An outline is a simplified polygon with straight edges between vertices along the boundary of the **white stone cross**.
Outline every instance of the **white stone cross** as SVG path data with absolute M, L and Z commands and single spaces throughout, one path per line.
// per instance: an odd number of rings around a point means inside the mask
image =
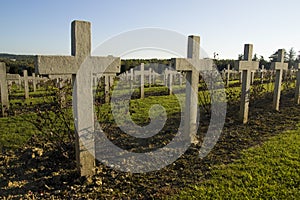
M 6 70 L 6 64 L 2 62 L 0 62 L 0 86 L 1 100 L 1 104 L 2 116 L 6 116 L 6 109 L 10 108 L 9 107 L 8 89 L 7 87 Z
M 29 97 L 29 87 L 28 78 L 28 74 L 27 70 L 23 70 L 23 75 L 24 85 L 25 95 L 25 99 L 28 99 Z
M 186 72 L 186 98 L 184 116 L 184 132 L 190 136 L 190 140 L 192 144 L 198 143 L 197 134 L 197 124 L 198 102 L 198 92 L 199 76 L 199 72 L 202 71 L 212 70 L 213 66 L 213 61 L 210 59 L 200 59 L 200 36 L 188 36 L 188 45 L 187 58 L 174 58 L 170 60 L 174 63 L 175 69 L 178 71 L 182 71 Z
M 264 66 L 263 64 L 260 71 L 260 75 L 261 83 L 263 83 L 264 75 L 265 71 Z
M 253 44 L 245 44 L 244 49 L 244 59 L 241 61 L 235 61 L 235 68 L 237 68 L 237 70 L 242 72 L 242 85 L 241 100 L 239 118 L 244 124 L 248 122 L 249 103 L 250 99 L 250 88 L 251 72 L 258 69 L 259 67 L 259 62 L 257 61 L 252 61 L 253 48 Z
M 297 72 L 296 79 L 296 84 L 295 91 L 296 89 L 295 94 L 295 102 L 296 104 L 300 104 L 300 63 L 296 63 L 298 64 L 296 65 L 298 70 Z
M 87 89 L 83 90 L 80 87 L 81 81 L 88 81 L 92 82 L 92 73 L 88 74 L 89 77 L 85 77 L 85 80 L 79 79 L 81 80 L 76 79 L 76 74 L 80 67 L 85 62 L 83 61 L 88 60 L 89 64 L 98 69 L 97 73 L 103 73 L 101 66 L 109 66 L 104 73 L 120 73 L 120 58 L 110 56 L 106 57 L 97 57 L 91 56 L 91 26 L 90 22 L 82 21 L 73 21 L 71 25 L 71 56 L 36 56 L 36 72 L 39 74 L 45 74 L 49 75 L 52 74 L 56 75 L 65 74 L 71 74 L 72 76 L 74 87 L 77 92 L 74 96 L 73 102 L 80 102 L 86 99 L 92 101 L 92 89 Z M 80 105 L 73 105 L 78 118 L 75 136 L 76 136 L 76 154 L 77 166 L 81 176 L 89 176 L 94 174 L 95 160 L 94 156 L 95 154 L 95 145 L 93 136 L 88 136 L 86 139 L 89 145 L 87 148 L 79 138 L 82 137 L 81 131 L 87 127 L 94 127 L 94 116 L 90 116 L 85 113 L 80 112 Z M 89 124 L 83 122 L 78 119 L 83 119 L 84 117 Z
M 283 71 L 288 69 L 288 64 L 286 63 L 284 63 L 284 58 L 285 50 L 283 49 L 279 49 L 278 52 L 277 62 L 272 62 L 271 65 L 271 69 L 276 70 L 276 74 L 274 91 L 273 102 L 273 108 L 278 111 L 279 111 L 280 98 L 281 92 L 281 86 Z
M 144 63 L 141 63 L 141 67 L 140 72 L 141 72 L 140 77 L 141 75 L 140 82 L 140 98 L 143 99 L 144 99 Z

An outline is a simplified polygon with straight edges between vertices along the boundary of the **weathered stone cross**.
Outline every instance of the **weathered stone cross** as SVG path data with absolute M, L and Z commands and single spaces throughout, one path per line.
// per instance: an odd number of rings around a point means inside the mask
M 296 77 L 296 81 L 295 94 L 295 102 L 296 104 L 300 104 L 300 63 L 297 63 L 296 66 L 297 70 L 298 69 Z
M 209 59 L 199 59 L 200 55 L 200 36 L 188 36 L 188 45 L 187 58 L 174 58 L 170 60 L 174 63 L 175 69 L 178 71 L 186 71 L 186 95 L 184 117 L 184 132 L 190 136 L 191 143 L 194 144 L 198 143 L 198 140 L 196 136 L 197 132 L 197 123 L 198 101 L 198 93 L 199 75 L 200 71 L 212 70 L 213 66 L 213 60 Z
M 6 109 L 10 108 L 9 107 L 9 102 L 8 93 L 6 73 L 6 64 L 2 62 L 0 62 L 0 86 L 1 102 L 2 116 L 5 116 L 6 114 Z
M 283 71 L 288 69 L 288 64 L 286 63 L 284 63 L 284 56 L 285 52 L 284 49 L 279 49 L 278 52 L 277 62 L 272 62 L 271 65 L 271 69 L 276 70 L 275 86 L 274 90 L 273 103 L 273 108 L 278 111 L 279 111 L 280 98 L 281 92 L 281 86 Z
M 55 75 L 66 74 L 72 74 L 73 83 L 77 89 L 83 80 L 76 80 L 76 74 L 80 67 L 84 62 L 88 58 L 90 64 L 94 66 L 109 66 L 105 72 L 110 73 L 120 73 L 120 58 L 112 57 L 113 56 L 105 57 L 97 57 L 91 56 L 91 26 L 90 22 L 82 21 L 73 21 L 71 25 L 71 56 L 36 56 L 36 72 L 39 74 Z M 95 146 L 93 137 L 88 137 L 89 147 L 84 146 L 82 141 L 80 139 L 81 135 L 76 132 L 76 157 L 78 170 L 80 171 L 81 176 L 89 176 L 94 174 L 95 160 L 94 156 L 95 154 Z M 79 89 L 76 90 L 78 94 L 75 94 L 75 99 L 77 103 L 85 97 L 80 97 L 86 92 Z M 86 115 L 86 113 L 79 112 L 80 106 L 78 105 L 73 105 L 80 119 L 85 118 L 80 115 Z M 76 128 L 78 132 L 86 127 L 86 125 L 78 120 Z M 94 120 L 93 116 L 85 116 L 94 127 L 93 120 Z M 85 77 L 85 79 L 92 79 L 92 77 Z M 102 73 L 100 68 L 97 73 Z M 86 88 L 86 90 L 91 90 L 91 88 Z M 82 91 L 82 94 L 78 93 Z M 91 94 L 93 93 L 89 91 Z
M 28 78 L 28 74 L 27 70 L 23 70 L 23 75 L 24 85 L 25 95 L 25 99 L 28 99 L 29 97 L 29 87 Z
M 240 119 L 244 124 L 248 122 L 249 103 L 250 99 L 250 89 L 251 71 L 257 70 L 259 67 L 259 62 L 257 61 L 252 61 L 253 48 L 253 44 L 245 44 L 244 49 L 244 60 L 240 61 L 235 61 L 235 67 L 238 71 L 242 71 L 242 85 L 241 100 L 239 117 Z

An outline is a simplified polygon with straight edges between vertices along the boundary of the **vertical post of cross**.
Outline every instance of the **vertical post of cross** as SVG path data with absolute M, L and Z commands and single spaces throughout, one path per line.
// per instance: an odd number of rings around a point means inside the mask
M 244 124 L 248 122 L 249 105 L 250 97 L 250 89 L 251 71 L 258 69 L 259 65 L 259 61 L 252 61 L 253 48 L 253 44 L 245 44 L 244 49 L 244 59 L 241 61 L 235 61 L 235 66 L 242 74 L 242 85 L 241 100 L 239 118 Z
M 262 65 L 260 75 L 261 80 L 261 84 L 263 84 L 264 74 L 265 68 L 264 70 L 264 65 Z
M 152 82 L 151 84 L 152 76 L 152 70 L 149 66 L 149 70 L 148 74 L 149 72 L 148 77 L 148 81 L 149 87 L 150 89 Z
M 91 43 L 91 36 L 90 23 L 83 21 L 73 21 L 71 25 L 71 56 L 37 56 L 35 65 L 37 73 L 42 74 L 50 75 L 71 74 L 73 87 L 78 87 L 78 81 L 76 78 L 76 74 L 80 66 L 86 58 L 90 55 Z M 93 138 L 90 138 L 90 145 L 88 150 L 84 145 L 79 138 L 77 130 L 76 129 L 75 138 L 76 156 L 77 166 L 78 170 L 82 176 L 88 176 L 94 174 L 95 159 L 92 152 L 94 151 L 94 142 Z M 76 128 L 81 131 L 81 127 L 86 125 L 79 122 Z M 78 95 L 74 96 L 78 98 Z M 78 113 L 79 115 L 84 113 Z M 92 124 L 94 122 L 89 122 Z
M 7 86 L 6 69 L 6 64 L 2 62 L 0 62 L 0 83 L 1 103 L 2 117 L 6 116 L 6 111 L 9 107 L 8 89 Z
M 195 144 L 198 143 L 196 126 L 197 122 L 198 100 L 198 93 L 199 75 L 199 71 L 196 71 L 193 67 L 192 70 L 186 72 L 186 79 L 187 83 L 186 92 L 186 107 L 185 118 L 187 125 L 185 126 L 185 130 L 190 133 L 191 137 L 191 142 Z M 200 37 L 196 36 L 189 36 L 188 39 L 188 48 L 187 57 L 193 60 L 199 59 L 200 55 Z M 190 84 L 190 86 L 187 85 Z
M 296 80 L 295 95 L 295 102 L 296 104 L 300 104 L 300 64 L 299 62 L 296 66 L 298 70 L 296 76 Z
M 141 68 L 140 71 L 141 72 L 140 77 L 140 98 L 143 99 L 144 99 L 144 63 L 141 63 L 140 68 Z
M 229 86 L 230 76 L 230 64 L 228 64 L 227 67 L 227 73 L 226 84 L 227 88 Z
M 272 62 L 271 65 L 271 69 L 276 70 L 276 74 L 274 91 L 273 102 L 273 108 L 277 111 L 279 111 L 280 98 L 281 92 L 281 86 L 283 71 L 288 69 L 288 64 L 286 63 L 284 63 L 284 56 L 285 52 L 284 49 L 279 49 L 278 51 L 277 62 Z
M 33 88 L 33 92 L 36 92 L 36 88 L 37 80 L 35 74 L 36 73 L 32 73 L 32 78 Z
M 171 70 L 171 66 L 169 66 L 170 70 L 168 70 L 168 81 L 169 95 L 172 95 L 173 93 L 173 85 L 172 87 L 173 83 L 173 75 Z
M 23 70 L 23 75 L 24 85 L 25 95 L 25 99 L 28 99 L 29 97 L 29 87 L 28 78 L 28 74 L 27 70 Z

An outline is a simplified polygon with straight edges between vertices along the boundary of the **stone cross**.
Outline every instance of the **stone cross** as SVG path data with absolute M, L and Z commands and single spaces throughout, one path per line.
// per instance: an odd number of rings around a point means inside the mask
M 198 92 L 199 76 L 199 72 L 202 71 L 212 70 L 213 65 L 213 61 L 210 59 L 200 59 L 200 36 L 188 36 L 188 45 L 187 58 L 174 58 L 170 60 L 174 63 L 175 69 L 178 71 L 182 71 L 186 72 L 186 95 L 184 117 L 184 132 L 190 136 L 190 141 L 194 144 L 198 143 L 197 134 L 197 124 L 198 102 Z
M 36 92 L 36 88 L 37 80 L 35 74 L 36 73 L 32 73 L 32 78 L 33 88 L 33 92 Z
M 296 88 L 295 95 L 295 102 L 296 104 L 300 104 L 300 63 L 299 63 L 296 65 L 298 70 L 297 72 L 296 79 L 296 85 L 295 90 Z
M 168 87 L 168 68 L 166 68 L 164 72 L 164 77 L 163 75 L 164 81 L 164 86 L 167 87 Z
M 173 78 L 176 79 L 176 75 L 180 75 L 181 74 L 176 71 L 173 71 L 171 68 L 171 63 L 168 70 L 167 68 L 165 71 L 165 74 L 167 82 L 167 86 L 169 90 L 169 95 L 172 95 L 173 93 L 173 82 L 176 82 L 174 81 L 176 80 L 173 81 Z
M 6 116 L 6 109 L 10 108 L 9 107 L 8 89 L 7 87 L 6 70 L 6 64 L 2 62 L 0 62 L 0 83 L 1 103 L 2 117 Z
M 140 98 L 143 99 L 144 99 L 144 63 L 141 63 L 141 67 L 140 72 L 141 72 L 140 77 L 141 75 L 140 82 Z
M 153 69 L 149 68 L 148 77 L 148 83 L 150 88 L 151 86 L 152 82 L 151 84 L 152 80 L 152 70 Z
M 265 68 L 264 70 L 264 65 L 262 65 L 260 72 L 261 83 L 263 83 L 264 76 Z
M 230 74 L 231 70 L 230 69 L 230 64 L 228 64 L 227 66 L 227 70 L 226 73 L 227 71 L 226 82 L 226 86 L 228 87 L 229 86 L 230 78 Z
M 25 95 L 25 99 L 28 99 L 29 97 L 29 87 L 28 78 L 28 74 L 27 70 L 23 70 L 23 75 L 24 85 Z
M 167 71 L 169 72 L 167 76 L 168 76 L 168 81 L 169 95 L 172 95 L 173 93 L 173 75 L 171 70 Z
M 235 61 L 235 66 L 238 70 L 242 72 L 242 85 L 241 100 L 239 118 L 244 124 L 248 122 L 249 103 L 250 99 L 250 89 L 251 71 L 256 70 L 257 70 L 259 66 L 259 62 L 257 61 L 252 61 L 253 48 L 253 44 L 245 44 L 244 49 L 244 59 L 241 61 Z
M 271 69 L 276 70 L 275 86 L 274 90 L 273 103 L 273 108 L 277 111 L 279 111 L 280 98 L 281 92 L 281 86 L 283 71 L 288 69 L 288 64 L 286 63 L 284 63 L 284 56 L 285 52 L 284 49 L 279 49 L 278 52 L 277 62 L 272 62 L 271 65 Z
M 36 72 L 39 74 L 52 74 L 56 75 L 65 74 L 71 74 L 73 80 L 72 82 L 77 92 L 74 96 L 73 101 L 78 103 L 83 101 L 86 99 L 92 101 L 92 89 L 81 89 L 81 81 L 91 81 L 92 77 L 86 77 L 84 80 L 76 78 L 76 74 L 80 67 L 88 57 L 88 62 L 94 66 L 96 65 L 100 67 L 109 65 L 105 72 L 112 73 L 116 73 L 120 72 L 120 58 L 116 58 L 111 56 L 105 57 L 97 57 L 91 56 L 91 26 L 90 22 L 82 21 L 73 21 L 71 25 L 71 56 L 36 56 Z M 82 177 L 83 176 L 89 176 L 94 174 L 95 160 L 94 156 L 95 154 L 95 145 L 93 136 L 89 135 L 85 138 L 88 142 L 89 146 L 85 146 L 80 138 L 83 130 L 87 129 L 93 131 L 94 125 L 94 117 L 91 113 L 91 116 L 84 113 L 80 112 L 80 104 L 76 104 L 74 110 L 77 114 L 77 124 L 75 136 L 76 140 L 76 153 L 77 167 Z M 102 73 L 102 69 L 98 69 L 98 73 Z M 85 122 L 80 121 L 79 119 L 85 119 Z M 92 76 L 92 72 L 87 75 Z

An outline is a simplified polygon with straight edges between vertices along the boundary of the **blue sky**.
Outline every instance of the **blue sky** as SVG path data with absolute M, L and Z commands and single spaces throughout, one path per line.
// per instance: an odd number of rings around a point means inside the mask
M 248 43 L 254 44 L 254 52 L 267 58 L 279 48 L 289 49 L 293 46 L 296 51 L 300 51 L 300 28 L 299 24 L 300 14 L 300 0 L 254 0 L 250 1 L 238 0 L 153 0 L 149 1 L 137 0 L 88 0 L 84 1 L 70 0 L 52 0 L 47 1 L 25 0 L 10 0 L 1 2 L 0 23 L 0 52 L 5 53 L 28 54 L 61 54 L 66 55 L 70 54 L 70 25 L 72 20 L 86 20 L 92 22 L 92 43 L 95 47 L 115 35 L 138 28 L 151 27 L 172 30 L 187 36 L 193 34 L 201 36 L 201 46 L 211 58 L 216 51 L 220 58 L 228 58 L 237 59 L 238 55 L 243 52 L 243 44 Z

